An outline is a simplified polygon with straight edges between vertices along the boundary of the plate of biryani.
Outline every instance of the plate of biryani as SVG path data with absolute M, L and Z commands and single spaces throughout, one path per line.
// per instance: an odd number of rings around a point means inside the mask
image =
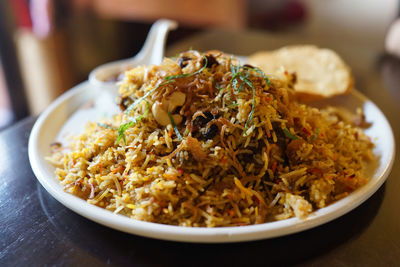
M 393 164 L 395 144 L 391 128 L 385 117 L 376 105 L 352 87 L 353 82 L 350 70 L 337 55 L 331 55 L 332 51 L 309 46 L 297 46 L 251 56 L 243 63 L 232 56 L 219 51 L 186 51 L 173 58 L 165 58 L 161 65 L 139 66 L 127 71 L 119 84 L 119 95 L 116 100 L 86 82 L 78 85 L 57 99 L 39 118 L 33 128 L 29 142 L 29 156 L 32 168 L 39 181 L 50 194 L 64 205 L 83 216 L 99 223 L 128 233 L 160 239 L 193 242 L 231 242 L 255 240 L 280 236 L 312 228 L 332 220 L 352 210 L 371 196 L 385 181 Z

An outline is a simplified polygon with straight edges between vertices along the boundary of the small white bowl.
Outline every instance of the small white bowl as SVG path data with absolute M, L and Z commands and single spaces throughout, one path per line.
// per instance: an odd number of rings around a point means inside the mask
M 128 69 L 136 66 L 143 65 L 160 64 L 162 61 L 164 56 L 166 39 L 169 31 L 177 28 L 178 24 L 176 21 L 164 19 L 160 19 L 153 24 L 142 48 L 138 54 L 131 58 L 110 62 L 96 67 L 89 75 L 89 82 L 94 86 L 99 88 L 115 97 L 118 93 L 117 87 L 115 82 L 115 78 Z

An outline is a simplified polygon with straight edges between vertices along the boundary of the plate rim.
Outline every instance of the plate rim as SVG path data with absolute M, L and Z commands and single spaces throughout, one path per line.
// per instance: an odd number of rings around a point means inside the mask
M 38 140 L 44 124 L 60 105 L 84 93 L 88 90 L 96 90 L 86 81 L 77 85 L 57 98 L 39 117 L 32 128 L 29 138 L 28 149 L 29 160 L 33 171 L 37 179 L 50 195 L 69 209 L 93 221 L 117 230 L 136 235 L 164 240 L 197 243 L 219 243 L 252 241 L 283 236 L 313 228 L 333 220 L 353 210 L 373 195 L 382 185 L 386 180 L 393 166 L 395 157 L 395 141 L 391 126 L 383 112 L 369 99 L 357 90 L 352 91 L 355 97 L 363 101 L 370 102 L 374 108 L 384 120 L 383 122 L 390 130 L 388 134 L 389 142 L 392 146 L 392 150 L 388 153 L 390 160 L 384 164 L 383 170 L 371 177 L 379 176 L 373 183 L 369 182 L 345 198 L 314 212 L 305 219 L 292 218 L 258 225 L 213 228 L 201 227 L 183 227 L 135 220 L 90 204 L 83 200 L 64 191 L 55 176 L 47 178 L 45 172 L 41 167 L 44 160 L 39 157 Z M 66 117 L 71 118 L 73 112 Z M 58 186 L 53 185 L 56 181 Z M 349 205 L 350 198 L 352 201 Z

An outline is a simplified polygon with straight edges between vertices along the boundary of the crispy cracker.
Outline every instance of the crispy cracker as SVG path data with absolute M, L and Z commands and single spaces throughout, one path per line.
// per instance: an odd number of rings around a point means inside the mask
M 297 76 L 297 81 L 294 87 L 300 98 L 307 100 L 323 97 L 328 97 L 348 93 L 353 87 L 353 78 L 350 69 L 340 57 L 332 50 L 318 47 L 313 45 L 297 45 L 293 46 L 288 46 L 272 51 L 263 51 L 250 55 L 247 62 L 262 69 L 267 74 L 282 76 L 282 67 L 290 72 L 295 72 Z

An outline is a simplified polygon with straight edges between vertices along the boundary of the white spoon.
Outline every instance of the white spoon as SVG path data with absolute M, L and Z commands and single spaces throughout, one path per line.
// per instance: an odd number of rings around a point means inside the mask
M 177 28 L 178 25 L 176 21 L 164 19 L 160 19 L 153 24 L 142 48 L 137 55 L 131 58 L 116 61 L 104 64 L 97 67 L 89 73 L 89 81 L 92 85 L 108 89 L 109 93 L 116 95 L 116 91 L 115 78 L 125 70 L 128 68 L 140 65 L 160 64 L 163 60 L 165 47 L 166 38 L 169 31 Z

